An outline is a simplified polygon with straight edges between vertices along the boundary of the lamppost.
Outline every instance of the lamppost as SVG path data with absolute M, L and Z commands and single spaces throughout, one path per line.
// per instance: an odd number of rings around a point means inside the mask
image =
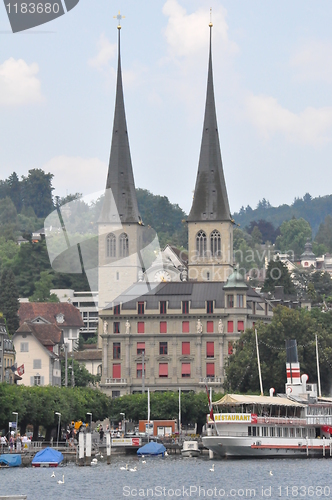
M 125 436 L 125 413 L 121 412 L 120 411 L 120 415 L 124 416 L 123 417 L 123 432 Z
M 13 415 L 16 415 L 16 427 L 15 434 L 15 438 L 17 437 L 18 427 L 18 412 L 12 412 Z
M 58 423 L 57 441 L 57 449 L 59 445 L 59 435 L 60 429 L 61 413 L 59 412 L 55 412 L 55 415 L 58 415 L 59 418 Z
M 92 432 L 92 413 L 90 412 L 88 412 L 85 414 L 90 416 L 90 432 Z

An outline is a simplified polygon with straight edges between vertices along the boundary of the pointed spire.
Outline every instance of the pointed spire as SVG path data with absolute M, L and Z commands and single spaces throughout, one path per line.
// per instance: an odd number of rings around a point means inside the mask
M 193 202 L 188 219 L 189 222 L 208 220 L 223 221 L 230 221 L 231 217 L 222 163 L 215 105 L 212 63 L 212 23 L 210 19 L 210 40 L 208 74 L 207 90 L 204 123 L 199 163 Z
M 117 220 L 119 215 L 121 223 L 141 223 L 141 219 L 138 208 L 131 159 L 124 103 L 121 64 L 120 47 L 121 17 L 119 13 L 117 17 L 119 21 L 118 26 L 118 62 L 117 79 L 116 96 L 112 139 L 109 166 L 106 187 L 110 192 L 107 193 L 102 212 L 102 220 L 111 222 Z M 114 207 L 113 198 L 116 205 Z

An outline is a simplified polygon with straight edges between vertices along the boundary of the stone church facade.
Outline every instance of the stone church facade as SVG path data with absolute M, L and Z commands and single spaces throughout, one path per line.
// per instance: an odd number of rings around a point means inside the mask
M 147 270 L 142 257 L 146 236 L 138 209 L 129 146 L 123 95 L 120 50 L 120 25 L 118 30 L 119 40 L 117 90 L 111 151 L 104 206 L 99 224 L 99 345 L 103 349 L 101 389 L 113 397 L 142 391 L 144 387 L 153 391 L 182 390 L 201 391 L 206 384 L 222 392 L 228 356 L 233 353 L 233 345 L 246 328 L 253 327 L 257 321 L 270 322 L 273 314 L 270 304 L 248 286 L 233 265 L 233 228 L 222 164 L 214 96 L 211 46 L 212 26 L 210 23 L 210 44 L 206 104 L 200 155 L 193 202 L 188 218 L 188 254 L 185 260 L 177 260 L 170 249 Z

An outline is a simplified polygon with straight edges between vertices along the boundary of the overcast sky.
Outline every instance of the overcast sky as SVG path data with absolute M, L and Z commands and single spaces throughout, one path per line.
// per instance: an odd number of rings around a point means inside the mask
M 104 188 L 106 179 L 112 130 L 115 94 L 117 22 L 113 17 L 120 10 L 125 17 L 122 22 L 121 44 L 126 112 L 133 167 L 136 186 L 167 197 L 189 212 L 196 176 L 203 122 L 207 73 L 209 32 L 209 7 L 213 8 L 213 61 L 215 92 L 222 155 L 231 211 L 236 212 L 242 205 L 255 207 L 264 196 L 273 205 L 288 203 L 308 192 L 313 196 L 331 194 L 332 114 L 332 4 L 330 0 L 281 0 L 277 2 L 270 0 L 143 0 L 81 0 L 73 10 L 52 22 L 26 32 L 12 34 L 4 5 L 0 5 L 0 133 L 1 179 L 7 178 L 13 171 L 24 176 L 30 168 L 41 168 L 54 174 L 55 195 L 77 192 L 87 194 Z

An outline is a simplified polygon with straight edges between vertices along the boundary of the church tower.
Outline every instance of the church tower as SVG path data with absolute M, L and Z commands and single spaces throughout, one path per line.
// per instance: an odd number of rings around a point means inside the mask
M 98 286 L 99 292 L 99 308 L 103 308 L 110 303 L 126 289 L 138 280 L 138 275 L 141 268 L 139 257 L 142 241 L 142 223 L 138 208 L 129 144 L 124 102 L 122 79 L 120 48 L 121 17 L 119 14 L 118 35 L 118 62 L 116 95 L 112 141 L 105 195 L 99 221 L 98 247 L 99 257 L 99 282 Z
M 212 23 L 210 21 L 210 39 L 207 90 L 204 122 L 198 170 L 192 206 L 187 220 L 188 226 L 188 243 L 189 255 L 188 268 L 189 280 L 200 281 L 226 281 L 233 268 L 233 228 L 223 170 L 218 131 L 214 94 L 212 62 Z

